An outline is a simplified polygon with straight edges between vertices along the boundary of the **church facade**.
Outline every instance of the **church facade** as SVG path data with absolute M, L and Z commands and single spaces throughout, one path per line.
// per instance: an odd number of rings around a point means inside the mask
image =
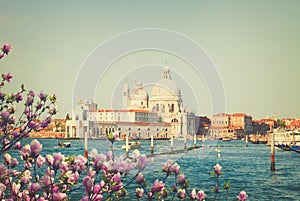
M 116 110 L 99 110 L 96 104 L 89 101 L 79 103 L 77 108 L 73 109 L 72 114 L 72 120 L 67 121 L 66 128 L 69 137 L 83 138 L 86 133 L 91 137 L 104 137 L 110 132 L 119 132 L 120 137 L 127 135 L 133 138 L 147 139 L 152 136 L 156 138 L 182 138 L 195 135 L 198 129 L 198 125 L 194 112 L 185 106 L 184 107 L 181 91 L 177 84 L 172 78 L 168 67 L 164 65 L 161 79 L 151 88 L 150 96 L 143 86 L 140 81 L 131 89 L 128 83 L 124 83 L 122 91 L 122 109 Z

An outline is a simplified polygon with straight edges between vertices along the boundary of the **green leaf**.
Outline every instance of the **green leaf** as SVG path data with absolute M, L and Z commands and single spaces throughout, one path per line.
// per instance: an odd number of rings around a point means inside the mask
M 23 83 L 22 82 L 21 87 L 22 92 L 25 91 L 26 91 Z

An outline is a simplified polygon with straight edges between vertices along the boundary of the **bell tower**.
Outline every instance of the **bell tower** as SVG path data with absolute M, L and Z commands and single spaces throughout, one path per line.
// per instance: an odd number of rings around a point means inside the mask
M 126 82 L 128 81 L 126 81 L 123 86 L 122 95 L 122 107 L 123 109 L 127 109 L 129 104 L 130 98 L 130 93 L 129 84 Z

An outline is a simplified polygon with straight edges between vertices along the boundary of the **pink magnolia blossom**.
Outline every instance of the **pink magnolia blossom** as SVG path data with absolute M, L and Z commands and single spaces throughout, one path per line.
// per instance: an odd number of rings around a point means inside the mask
M 10 81 L 12 78 L 13 77 L 12 74 L 8 73 L 9 74 L 2 74 L 2 77 L 5 81 L 10 82 Z
M 103 163 L 106 161 L 107 157 L 103 154 L 95 154 L 93 158 L 93 162 L 95 167 L 96 172 L 97 171 L 101 170 Z
M 41 179 L 41 183 L 46 187 L 50 186 L 50 184 L 51 186 L 54 181 L 54 178 L 53 178 L 48 175 L 44 175 Z
M 0 196 L 6 189 L 6 185 L 5 185 L 2 183 L 0 183 Z
M 92 159 L 93 158 L 97 155 L 98 155 L 98 153 L 97 149 L 95 149 L 93 148 L 90 153 L 89 155 Z
M 69 166 L 70 166 L 69 162 L 62 161 L 59 166 L 59 168 L 62 174 L 65 173 L 69 170 Z
M 8 118 L 10 114 L 8 111 L 3 112 L 1 113 L 1 117 L 4 119 L 8 119 Z
M 178 184 L 183 185 L 186 181 L 187 180 L 184 174 L 183 173 L 181 174 L 177 177 L 178 181 Z
M 116 184 L 114 183 L 111 187 L 112 192 L 116 192 L 122 189 L 123 185 L 123 183 L 121 182 L 117 182 Z
M 84 177 L 82 181 L 85 191 L 88 193 L 92 192 L 93 185 L 93 181 L 92 180 L 89 176 L 85 176 L 87 177 Z
M 142 155 L 140 155 L 137 160 L 136 164 L 136 168 L 140 171 L 144 170 L 147 165 L 149 160 L 148 159 L 146 155 L 144 154 Z
M 21 179 L 19 180 L 23 183 L 29 183 L 29 182 L 32 177 L 31 176 L 31 172 L 29 170 L 25 170 L 22 175 Z
M 164 187 L 165 185 L 163 181 L 159 181 L 157 178 L 152 185 L 151 190 L 151 192 L 155 193 L 160 192 L 161 192 L 161 191 Z
M 57 193 L 53 193 L 53 201 L 62 201 L 66 199 L 67 197 L 66 193 L 63 193 L 59 192 Z
M 19 184 L 13 183 L 12 186 L 12 192 L 15 194 L 19 194 L 20 193 L 19 189 L 20 191 L 21 184 Z
M 53 156 L 53 167 L 54 169 L 58 169 L 60 165 L 64 159 L 64 155 L 63 155 L 60 153 L 54 153 Z
M 22 148 L 20 142 L 18 142 L 14 145 L 14 149 L 18 150 L 22 150 L 20 149 Z
M 39 155 L 36 160 L 36 162 L 38 166 L 38 167 L 42 167 L 43 163 L 45 162 L 45 158 L 43 156 Z
M 179 172 L 180 166 L 176 163 L 175 163 L 171 160 L 170 159 L 165 163 L 164 163 L 162 168 L 165 173 L 166 171 L 167 175 L 174 173 L 177 175 Z
M 94 194 L 97 194 L 101 192 L 101 185 L 99 184 L 95 184 L 94 187 Z
M 35 157 L 37 157 L 42 149 L 42 145 L 38 140 L 34 139 L 34 141 L 33 139 L 30 145 L 31 154 Z
M 47 95 L 45 93 L 41 92 L 40 91 L 39 97 L 41 101 L 46 101 Z
M 96 171 L 94 171 L 91 167 L 88 172 L 88 176 L 92 178 L 96 175 Z
M 237 200 L 244 201 L 248 198 L 248 196 L 245 191 L 241 191 L 237 197 L 239 199 Z
M 23 146 L 21 150 L 21 152 L 23 159 L 29 156 L 31 152 L 30 146 L 31 145 L 27 144 Z
M 68 173 L 68 182 L 72 183 L 76 183 L 78 181 L 79 177 L 79 173 L 77 172 L 70 174 L 71 172 L 70 170 Z
M 137 185 L 138 184 L 142 184 L 145 180 L 145 179 L 142 173 L 139 173 L 136 178 Z
M 19 163 L 19 161 L 15 158 L 14 158 L 11 160 L 11 164 L 12 168 L 16 167 Z
M 143 197 L 144 191 L 142 188 L 136 188 L 136 196 L 140 199 Z
M 11 50 L 11 45 L 10 45 L 6 43 L 5 43 L 2 48 L 3 53 L 7 55 Z
M 195 189 L 193 189 L 190 194 L 190 198 L 194 200 L 197 198 L 197 194 Z
M 46 161 L 48 165 L 53 165 L 53 163 L 54 159 L 52 155 L 48 154 L 46 156 Z
M 181 200 L 185 198 L 186 194 L 186 190 L 184 189 L 178 189 L 177 194 L 178 192 L 177 196 L 180 200 L 181 198 Z
M 206 195 L 203 190 L 199 190 L 197 193 L 197 199 L 200 201 L 204 200 L 206 196 Z
M 28 186 L 28 191 L 30 195 L 35 195 L 37 191 L 41 188 L 40 184 L 36 182 L 37 183 L 33 183 L 29 185 Z
M 134 165 L 131 160 L 127 158 L 125 160 L 123 156 L 121 156 L 116 158 L 115 159 L 112 163 L 111 166 L 112 164 L 112 169 L 119 172 L 124 173 L 128 173 L 133 169 Z
M 10 154 L 6 153 L 5 155 L 4 153 L 4 162 L 7 164 L 11 164 L 11 160 L 12 158 Z
M 140 153 L 138 149 L 135 149 L 131 154 L 131 158 L 135 160 L 137 160 L 140 155 Z
M 87 160 L 84 156 L 80 155 L 76 157 L 74 162 L 75 164 L 73 166 L 73 171 L 77 171 L 81 172 L 87 168 Z
M 108 151 L 106 154 L 107 160 L 112 160 L 113 159 L 113 155 L 112 151 Z
M 214 167 L 214 171 L 217 176 L 219 176 L 221 173 L 222 166 L 221 166 L 217 163 Z
M 99 194 L 97 195 L 96 196 L 96 197 L 92 199 L 95 201 L 101 201 L 103 197 L 103 195 Z
M 17 93 L 16 97 L 16 101 L 17 103 L 23 100 L 23 98 L 21 93 Z

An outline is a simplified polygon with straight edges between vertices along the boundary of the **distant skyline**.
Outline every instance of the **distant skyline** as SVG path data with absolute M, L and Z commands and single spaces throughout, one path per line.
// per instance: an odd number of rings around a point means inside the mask
M 132 30 L 147 28 L 153 28 L 169 30 L 183 35 L 194 41 L 204 50 L 215 65 L 223 84 L 226 99 L 224 112 L 228 113 L 243 112 L 251 115 L 256 119 L 264 118 L 275 113 L 279 118 L 290 117 L 300 118 L 300 96 L 298 92 L 300 69 L 300 61 L 298 57 L 300 50 L 300 1 L 295 1 L 211 1 L 160 1 L 142 2 L 138 1 L 122 2 L 79 1 L 49 2 L 41 2 L 30 0 L 25 2 L 19 1 L 6 1 L 1 3 L 0 12 L 0 45 L 7 43 L 12 45 L 12 53 L 0 61 L 1 73 L 11 72 L 14 76 L 9 91 L 16 91 L 23 82 L 27 88 L 48 93 L 56 93 L 58 97 L 58 106 L 59 114 L 55 117 L 62 118 L 72 111 L 73 92 L 76 80 L 85 61 L 92 52 L 102 43 L 119 34 Z M 162 66 L 167 62 L 170 69 L 172 78 L 176 80 L 182 90 L 184 104 L 195 110 L 197 115 L 212 116 L 211 94 L 203 79 L 196 77 L 191 68 L 182 58 L 172 54 L 155 50 L 145 50 L 131 53 L 120 58 L 111 64 L 104 77 L 98 80 L 95 93 L 95 99 L 100 108 L 121 107 L 121 101 L 117 104 L 121 94 L 120 88 L 126 80 L 131 84 L 139 80 L 149 88 L 160 79 Z

